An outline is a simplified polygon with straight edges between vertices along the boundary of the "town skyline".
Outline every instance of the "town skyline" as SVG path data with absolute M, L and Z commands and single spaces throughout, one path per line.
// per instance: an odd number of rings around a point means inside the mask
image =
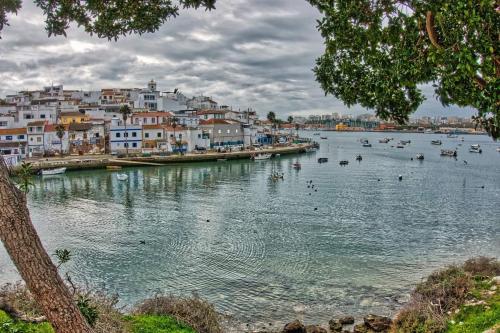
M 0 78 L 4 83 L 0 89 L 0 96 L 53 84 L 63 84 L 66 89 L 85 90 L 96 90 L 100 88 L 141 87 L 153 77 L 164 90 L 178 88 L 187 95 L 200 95 L 211 96 L 237 109 L 252 108 L 262 113 L 273 111 L 283 118 L 289 116 L 307 116 L 315 114 L 336 113 L 357 115 L 373 111 L 356 106 L 349 108 L 332 96 L 325 97 L 314 77 L 312 70 L 316 58 L 323 52 L 323 41 L 315 27 L 319 13 L 303 0 L 290 2 L 279 1 L 272 4 L 261 1 L 251 4 L 246 1 L 236 1 L 230 4 L 217 3 L 217 10 L 209 12 L 189 10 L 178 17 L 175 25 L 166 24 L 156 35 L 130 36 L 117 42 L 110 42 L 86 35 L 81 29 L 71 26 L 67 37 L 46 38 L 42 13 L 32 2 L 25 2 L 18 15 L 10 17 L 11 25 L 7 27 L 0 43 L 0 53 L 6 56 L 0 61 Z M 445 108 L 433 97 L 433 88 L 428 86 L 423 88 L 427 99 L 414 116 L 470 116 L 474 111 L 453 106 Z

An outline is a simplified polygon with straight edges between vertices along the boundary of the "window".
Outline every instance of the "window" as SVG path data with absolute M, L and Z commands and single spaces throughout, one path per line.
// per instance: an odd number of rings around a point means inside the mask
M 28 132 L 33 132 L 33 128 L 32 127 L 28 127 Z
M 144 118 L 143 121 L 144 124 L 147 124 L 147 118 Z
M 37 141 L 38 143 L 42 141 L 41 138 L 42 137 L 37 137 Z
M 6 136 L 5 139 L 8 140 L 12 140 L 13 137 L 11 136 Z
M 120 138 L 121 137 L 121 133 L 116 133 L 116 138 Z
M 201 139 L 202 135 L 200 134 L 198 134 L 198 138 Z
M 158 132 L 157 135 L 158 138 L 161 138 L 162 134 L 161 136 L 161 132 Z
M 145 138 L 149 138 L 149 133 L 145 133 Z
M 156 119 L 155 118 L 151 118 L 151 123 L 154 124 L 156 123 Z
M 227 134 L 230 134 L 230 129 L 228 129 L 227 132 Z
M 128 133 L 129 134 L 130 133 L 126 132 L 124 133 L 124 137 L 129 137 Z
M 46 117 L 46 115 L 45 114 L 41 114 L 40 117 L 41 119 L 45 119 Z
M 137 143 L 133 142 L 135 143 L 132 143 L 132 147 L 135 148 L 137 148 Z
M 235 133 L 238 133 L 238 129 L 235 129 Z
M 218 134 L 221 134 L 222 132 L 223 131 L 219 129 L 218 132 Z
M 83 139 L 87 139 L 87 134 L 86 131 L 83 135 Z
M 17 139 L 18 138 L 20 140 L 24 140 L 24 135 L 18 135 Z
M 30 137 L 30 142 L 33 142 L 34 140 L 34 138 L 32 137 Z
M 127 143 L 128 142 L 124 143 L 124 147 L 128 147 L 130 145 Z
M 8 125 L 6 121 L 0 121 L 0 127 L 6 127 Z
M 132 137 L 137 137 L 137 133 L 136 132 L 132 132 Z
M 100 137 L 100 134 L 99 133 L 95 133 L 95 137 L 98 138 Z
M 38 132 L 42 132 L 43 128 L 42 130 L 42 127 L 37 127 L 36 130 Z

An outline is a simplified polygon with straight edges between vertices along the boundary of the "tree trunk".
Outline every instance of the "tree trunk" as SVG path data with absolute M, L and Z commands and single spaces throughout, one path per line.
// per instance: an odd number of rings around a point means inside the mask
M 26 196 L 10 181 L 8 171 L 4 161 L 0 156 L 0 237 L 8 253 L 35 300 L 57 333 L 92 333 L 93 331 L 88 324 L 77 307 L 69 290 L 59 275 L 57 270 L 43 246 L 31 221 L 26 203 Z

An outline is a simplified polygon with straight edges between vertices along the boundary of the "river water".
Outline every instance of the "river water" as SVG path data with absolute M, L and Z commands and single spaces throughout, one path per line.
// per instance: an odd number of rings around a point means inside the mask
M 319 152 L 254 162 L 250 160 L 156 167 L 123 169 L 130 176 L 128 181 L 117 181 L 116 172 L 102 171 L 69 172 L 62 176 L 47 178 L 37 177 L 29 202 L 32 219 L 50 254 L 60 247 L 70 249 L 74 256 L 66 268 L 77 282 L 112 293 L 118 293 L 123 304 L 131 304 L 156 293 L 183 295 L 197 294 L 214 303 L 218 310 L 231 315 L 240 322 L 283 321 L 299 318 L 309 323 L 329 320 L 333 315 L 369 313 L 391 314 L 404 302 L 411 287 L 433 269 L 477 255 L 500 256 L 500 154 L 495 150 L 498 145 L 485 136 L 464 136 L 464 142 L 439 135 L 387 133 L 330 133 L 324 134 Z M 0 282 L 14 281 L 19 277 L 2 247 L 0 253 Z M 458 148 L 458 158 L 439 157 L 440 148 Z M 284 172 L 284 181 L 273 182 L 268 178 L 273 171 Z M 403 150 L 392 147 L 399 139 L 412 140 Z M 481 143 L 482 154 L 468 153 L 468 146 Z M 359 142 L 360 137 L 367 137 L 374 147 L 364 149 Z M 385 145 L 377 141 L 386 134 L 395 140 Z M 425 161 L 411 160 L 418 152 L 425 155 Z M 294 170 L 291 165 L 298 160 L 303 165 L 300 171 Z M 329 163 L 317 164 L 317 157 L 329 157 Z M 431 146 L 432 139 L 442 139 L 443 146 Z M 342 168 L 338 162 L 344 158 L 351 162 Z M 359 163 L 353 159 L 360 153 L 364 159 Z

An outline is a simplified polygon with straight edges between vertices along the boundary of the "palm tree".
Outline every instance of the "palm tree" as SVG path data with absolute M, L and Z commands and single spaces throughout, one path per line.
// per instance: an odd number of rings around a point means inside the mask
M 174 130 L 174 147 L 178 148 L 177 147 L 177 141 L 176 134 L 175 130 L 177 126 L 178 119 L 177 117 L 173 117 L 171 121 L 171 125 Z
M 270 111 L 267 115 L 267 118 L 270 122 L 274 123 L 276 120 L 276 114 L 274 112 Z
M 127 121 L 129 116 L 132 112 L 129 106 L 127 105 L 122 105 L 119 112 L 121 113 L 124 124 L 125 132 L 125 139 L 126 155 L 128 158 L 128 138 L 127 125 Z
M 61 145 L 60 151 L 60 155 L 63 156 L 63 142 L 62 140 L 64 136 L 65 132 L 65 128 L 63 124 L 57 124 L 55 128 L 56 132 L 56 136 L 60 139 L 60 147 Z
M 287 120 L 289 122 L 287 123 L 292 123 L 294 119 L 293 116 L 289 116 Z

